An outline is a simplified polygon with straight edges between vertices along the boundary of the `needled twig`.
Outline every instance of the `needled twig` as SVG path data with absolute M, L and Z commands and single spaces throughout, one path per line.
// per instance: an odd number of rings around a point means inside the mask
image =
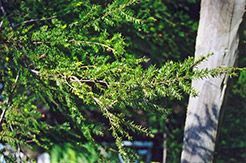
M 20 26 L 21 24 L 25 24 L 33 22 L 39 22 L 53 19 L 57 17 L 57 15 L 47 18 L 39 19 L 32 19 L 24 21 L 18 24 L 14 25 L 14 28 Z
M 20 70 L 17 74 L 14 84 L 14 86 L 11 91 L 11 93 L 10 91 L 11 97 L 13 93 L 16 88 L 18 79 L 19 79 L 19 74 Z M 7 109 L 3 109 L 3 110 L 0 117 L 0 123 L 1 123 L 5 114 Z M 8 106 L 9 104 L 8 105 L 9 101 L 9 100 L 7 102 Z M 8 98 L 10 99 L 12 98 Z

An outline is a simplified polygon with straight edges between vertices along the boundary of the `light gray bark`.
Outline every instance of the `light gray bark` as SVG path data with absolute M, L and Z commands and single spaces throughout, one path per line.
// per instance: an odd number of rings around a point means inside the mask
M 198 69 L 207 68 L 213 68 L 221 66 L 224 67 L 231 66 L 235 66 L 236 60 L 238 56 L 239 34 L 240 28 L 245 14 L 246 4 L 246 0 L 202 0 L 201 3 L 200 19 L 196 44 L 195 59 L 212 52 L 215 54 L 207 59 L 207 61 L 202 63 L 197 66 Z M 212 162 L 219 119 L 221 108 L 223 102 L 228 79 L 228 75 L 224 75 L 212 79 L 196 80 L 192 81 L 192 86 L 199 91 L 199 97 L 190 97 L 187 112 L 185 127 L 183 151 L 182 150 L 181 163 L 205 163 Z
M 161 163 L 166 163 L 167 161 L 167 139 L 166 141 L 167 137 L 167 135 L 165 132 L 163 135 L 163 141 L 164 139 L 163 144 L 163 162 Z

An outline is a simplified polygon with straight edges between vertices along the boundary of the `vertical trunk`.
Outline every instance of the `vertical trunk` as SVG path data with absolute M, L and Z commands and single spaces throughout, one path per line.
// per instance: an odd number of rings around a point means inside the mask
M 246 4 L 246 0 L 202 0 L 201 3 L 200 19 L 196 45 L 195 58 L 199 58 L 201 55 L 205 55 L 211 52 L 215 54 L 207 59 L 209 60 L 198 65 L 198 69 L 207 68 L 234 66 L 236 62 L 238 51 L 240 25 L 242 24 L 243 17 L 245 13 Z M 197 80 L 192 81 L 193 87 L 199 91 L 199 97 L 190 97 L 187 113 L 185 128 L 183 149 L 181 159 L 181 163 L 192 162 L 190 163 L 212 162 L 218 125 L 219 117 L 222 104 L 227 86 L 228 76 L 224 74 L 223 76 L 211 79 Z
M 167 142 L 166 137 L 167 139 L 167 135 L 165 132 L 163 135 L 163 141 L 164 139 L 163 144 L 163 162 L 161 163 L 166 163 L 167 159 Z

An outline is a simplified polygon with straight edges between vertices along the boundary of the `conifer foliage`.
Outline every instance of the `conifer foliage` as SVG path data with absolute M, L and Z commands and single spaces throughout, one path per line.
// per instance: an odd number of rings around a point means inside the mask
M 1 20 L 0 47 L 1 51 L 0 62 L 0 81 L 4 86 L 1 98 L 0 135 L 1 142 L 10 144 L 17 149 L 22 145 L 32 146 L 37 145 L 48 149 L 57 142 L 66 141 L 85 149 L 85 143 L 89 143 L 90 147 L 97 149 L 100 143 L 97 137 L 104 137 L 108 130 L 114 139 L 121 155 L 125 157 L 129 157 L 122 144 L 123 139 L 132 139 L 131 131 L 152 136 L 148 130 L 130 120 L 132 110 L 143 110 L 151 112 L 158 112 L 165 116 L 168 112 L 157 103 L 158 99 L 165 97 L 181 99 L 184 94 L 198 95 L 196 91 L 191 87 L 190 80 L 195 78 L 214 77 L 226 72 L 234 75 L 234 68 L 223 68 L 199 70 L 193 68 L 207 57 L 203 57 L 195 62 L 193 58 L 189 58 L 182 63 L 166 62 L 160 69 L 153 65 L 147 69 L 142 66 L 148 60 L 128 53 L 128 46 L 132 43 L 125 41 L 121 33 L 109 33 L 110 29 L 114 31 L 122 23 L 131 22 L 133 27 L 139 30 L 148 31 L 148 21 L 154 21 L 154 19 L 148 19 L 147 11 L 132 9 L 135 4 L 141 5 L 144 1 L 136 0 L 90 1 L 67 0 L 49 1 L 43 0 L 37 1 L 29 0 L 25 1 L 17 1 L 10 3 L 2 3 L 3 7 Z M 44 116 L 40 111 L 43 106 L 56 113 L 55 122 L 43 121 Z M 100 151 L 96 150 L 99 156 Z

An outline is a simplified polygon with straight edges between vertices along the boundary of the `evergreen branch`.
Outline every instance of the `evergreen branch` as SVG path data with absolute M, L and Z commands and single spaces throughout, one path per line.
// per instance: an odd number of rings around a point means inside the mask
M 112 148 L 107 146 L 108 145 L 103 144 L 99 144 L 103 146 L 107 149 L 115 153 L 119 154 L 119 151 L 116 150 Z
M 70 76 L 69 79 L 70 77 L 70 81 L 74 82 L 85 83 L 97 83 L 104 84 L 108 86 L 109 83 L 101 80 L 91 80 L 87 79 L 89 80 L 83 79 L 79 79 L 75 76 Z
M 13 26 L 14 28 L 20 26 L 21 24 L 25 24 L 33 22 L 39 22 L 53 19 L 57 17 L 57 15 L 47 18 L 37 19 L 33 19 L 27 20 Z
M 118 134 L 117 131 L 121 133 L 123 136 L 122 131 L 130 140 L 130 136 L 128 132 L 122 129 L 118 123 L 118 122 L 122 121 L 119 118 L 110 112 L 109 111 L 107 107 L 103 106 L 102 102 L 100 102 L 97 98 L 93 97 L 93 98 L 100 107 L 106 114 L 105 116 L 109 119 L 109 122 L 112 130 L 112 134 L 113 136 L 119 144 L 121 142 L 121 138 Z M 121 152 L 122 149 L 122 146 L 121 146 L 117 144 L 117 145 Z M 112 105 L 114 102 L 111 104 Z
M 106 16 L 118 11 L 120 11 L 125 8 L 139 1 L 140 0 L 131 0 L 133 1 L 128 1 L 128 3 L 119 5 L 122 7 L 118 7 L 117 5 L 116 9 L 112 10 L 109 11 L 104 14 L 103 18 L 107 17 Z M 116 0 L 115 2 L 117 2 Z
M 121 11 L 120 14 L 121 14 L 129 21 L 134 22 L 139 24 L 143 21 L 140 19 L 138 19 L 133 16 L 132 16 L 128 14 L 123 11 Z
M 192 67 L 190 68 L 192 68 L 205 60 L 209 57 L 213 55 L 213 53 L 209 53 L 206 55 L 204 55 L 195 60 Z
M 114 127 L 114 124 L 111 118 L 111 116 L 114 120 L 115 118 L 115 121 L 120 122 L 125 125 L 131 127 L 129 128 L 134 128 L 134 129 L 146 134 L 151 136 L 152 137 L 154 136 L 146 130 L 148 129 L 144 129 L 140 126 L 135 125 L 134 123 L 129 121 L 125 121 L 125 120 L 121 118 L 121 119 L 110 112 L 109 111 L 107 108 L 108 107 L 103 106 L 103 105 L 97 98 L 93 97 L 93 98 L 100 107 L 106 111 L 106 114 L 109 119 L 111 126 L 115 133 L 116 131 Z M 126 137 L 130 137 L 128 133 L 129 132 L 127 132 L 123 130 L 123 132 L 128 136 Z M 111 106 L 117 102 L 118 101 L 114 101 L 113 103 L 108 106 Z
M 83 43 L 97 45 L 107 48 L 107 50 L 111 51 L 115 54 L 117 54 L 117 51 L 113 48 L 105 44 L 97 42 L 83 41 L 73 40 L 69 40 L 68 42 Z
M 142 127 L 141 125 L 137 125 L 133 123 L 135 122 L 131 121 L 127 120 L 129 121 L 127 121 L 123 119 L 118 119 L 123 122 L 121 123 L 123 124 L 130 127 L 132 130 L 134 129 L 140 132 L 141 134 L 141 132 L 146 134 L 147 135 L 151 136 L 149 137 L 154 137 L 154 135 L 150 133 L 149 133 L 147 129 Z
M 107 49 L 107 51 L 111 51 L 114 53 L 112 54 L 117 54 L 117 51 L 113 48 L 105 44 L 98 42 L 84 41 L 76 40 L 72 39 L 72 40 L 65 41 L 68 42 L 83 43 L 90 45 L 90 44 L 95 45 L 97 45 L 103 47 Z M 34 44 L 44 44 L 42 43 L 50 44 L 50 41 L 48 41 L 42 42 L 38 41 L 36 42 L 31 42 Z M 117 59 L 117 56 L 116 57 Z
M 96 22 L 100 20 L 101 18 L 100 16 L 99 18 L 89 21 L 88 22 L 88 23 L 83 26 L 82 29 L 91 25 L 91 24 Z
M 9 103 L 12 99 L 13 94 L 17 86 L 17 82 L 19 78 L 19 75 L 20 71 L 18 71 L 17 75 L 14 82 L 14 85 L 10 92 L 9 99 L 7 100 L 7 104 L 10 105 Z M 3 109 L 3 110 L 0 117 L 0 124 L 6 112 L 9 107 L 8 105 L 7 109 Z
M 100 100 L 94 97 L 92 97 L 93 99 L 100 107 L 102 109 L 106 112 L 107 118 L 108 118 L 112 129 L 113 135 L 116 139 L 118 136 L 118 135 L 114 126 L 114 124 L 111 118 L 112 114 L 113 113 L 109 112 L 107 108 L 103 106 L 102 102 L 100 102 Z
M 119 7 L 113 3 L 119 2 L 117 1 L 114 2 L 110 5 L 109 6 L 107 9 L 110 11 L 106 11 L 103 16 L 99 17 L 100 18 L 95 19 L 92 21 L 87 21 L 90 22 L 82 27 L 83 28 L 90 26 L 91 24 L 104 19 L 109 15 L 110 15 L 118 11 L 120 11 L 125 8 L 141 0 L 133 0 L 131 1 L 126 2 L 128 3 L 124 3 L 120 5 L 122 7 Z M 111 10 L 111 8 L 112 8 L 114 7 L 117 9 Z
M 140 89 L 149 89 L 153 87 L 154 85 L 154 90 L 155 90 L 163 96 L 170 95 L 179 99 L 180 99 L 182 93 L 179 91 L 181 90 L 188 94 L 192 93 L 192 95 L 197 95 L 197 93 L 191 86 L 189 81 L 192 79 L 201 78 L 215 77 L 221 75 L 225 73 L 229 74 L 231 76 L 236 76 L 235 71 L 238 70 L 245 70 L 245 68 L 236 68 L 230 67 L 226 68 L 219 68 L 211 69 L 195 70 L 191 72 L 186 72 L 186 74 L 180 76 L 179 73 L 179 69 L 177 72 L 175 68 L 171 71 L 169 69 L 165 70 L 172 74 L 173 77 L 166 77 L 165 73 L 157 78 L 155 75 L 150 78 L 152 79 L 144 79 L 145 77 L 143 76 L 138 79 L 140 80 L 132 81 L 133 82 L 130 86 L 127 78 L 122 80 L 119 81 L 121 82 L 109 82 L 105 80 L 87 79 L 80 79 L 77 77 L 73 75 L 74 76 L 66 76 L 58 75 L 65 79 L 70 78 L 71 83 L 72 82 L 76 82 L 83 83 L 97 83 L 101 84 L 106 85 L 108 89 L 110 89 L 116 86 L 119 89 L 127 89 L 131 92 L 136 91 Z M 69 84 L 67 80 L 65 80 L 65 82 L 70 88 L 75 89 Z M 55 74 L 51 75 L 50 73 L 46 73 L 44 74 L 49 74 L 55 78 Z M 149 95 L 145 93 L 147 98 Z M 132 71 L 136 71 L 133 69 L 129 70 Z M 152 70 L 156 73 L 159 71 L 157 71 Z M 145 84 L 138 84 L 142 82 Z M 109 87 L 112 85 L 113 83 L 113 87 Z M 126 88 L 124 88 L 120 86 L 124 86 Z M 132 86 L 132 85 L 137 85 L 133 87 Z M 146 80 L 150 81 L 152 82 L 146 82 L 148 81 Z M 85 67 L 83 68 L 87 68 L 89 67 Z M 168 87 L 164 87 L 165 85 Z M 179 65 L 175 65 L 178 66 L 179 68 Z M 186 68 L 185 70 L 182 71 L 186 71 Z M 190 69 L 189 66 L 188 69 Z
M 92 17 L 93 19 L 93 15 L 90 14 L 93 13 L 92 12 L 93 10 L 99 8 L 97 7 L 101 7 L 96 5 L 92 7 L 88 13 L 87 11 L 87 13 L 80 21 L 80 22 L 84 20 L 85 18 L 90 16 L 91 15 L 91 19 Z M 82 28 L 86 27 L 89 23 L 92 24 L 90 23 L 94 22 L 89 20 L 86 22 L 90 22 L 87 24 L 82 27 Z M 75 25 L 79 23 L 77 22 L 76 22 Z

